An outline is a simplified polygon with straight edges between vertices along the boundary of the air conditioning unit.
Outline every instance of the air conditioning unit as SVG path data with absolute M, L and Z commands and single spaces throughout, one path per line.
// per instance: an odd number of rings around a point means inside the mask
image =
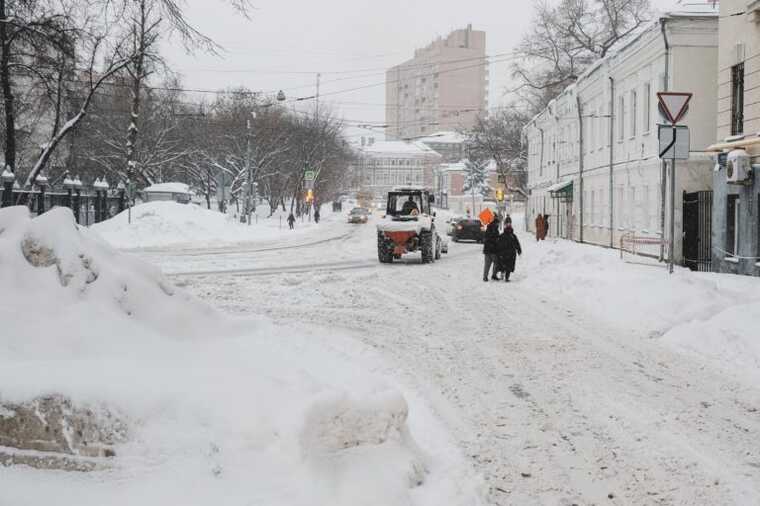
M 744 149 L 738 149 L 730 152 L 727 157 L 726 168 L 726 177 L 728 183 L 741 184 L 752 178 L 752 169 L 751 158 Z

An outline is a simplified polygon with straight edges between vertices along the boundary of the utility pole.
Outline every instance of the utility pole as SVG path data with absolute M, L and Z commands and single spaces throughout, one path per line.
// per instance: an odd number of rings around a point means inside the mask
M 675 221 L 676 171 L 676 151 L 674 147 L 671 163 L 670 172 L 670 243 L 669 268 L 669 273 L 674 274 L 675 254 L 674 248 L 675 246 Z M 674 144 L 677 137 L 677 129 L 675 124 L 673 124 L 673 134 Z
M 318 120 L 319 116 L 320 96 L 320 88 L 321 74 L 317 72 L 316 77 L 316 104 L 315 111 L 316 117 Z
M 250 209 L 252 174 L 251 161 L 252 141 L 252 137 L 251 133 L 252 129 L 251 119 L 247 119 L 246 154 L 246 172 L 247 176 L 246 187 L 246 198 L 245 207 L 247 224 L 251 226 L 251 214 Z M 255 118 L 255 111 L 253 115 Z

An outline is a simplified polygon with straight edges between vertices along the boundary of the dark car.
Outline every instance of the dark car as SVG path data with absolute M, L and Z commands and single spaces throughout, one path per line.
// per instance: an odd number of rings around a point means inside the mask
M 468 240 L 482 242 L 484 237 L 484 231 L 481 222 L 477 219 L 460 219 L 453 224 L 452 239 L 455 243 L 464 240 Z

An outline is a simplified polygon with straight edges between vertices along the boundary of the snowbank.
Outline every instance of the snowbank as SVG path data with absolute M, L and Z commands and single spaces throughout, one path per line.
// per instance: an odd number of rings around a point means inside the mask
M 261 207 L 262 215 L 254 216 L 254 222 L 251 226 L 241 223 L 235 216 L 214 211 L 194 205 L 186 205 L 173 202 L 152 202 L 135 206 L 131 211 L 131 224 L 129 220 L 129 210 L 125 211 L 111 219 L 90 227 L 114 247 L 126 249 L 177 246 L 203 247 L 245 242 L 256 242 L 276 239 L 282 237 L 301 237 L 308 234 L 318 233 L 318 225 L 312 222 L 298 220 L 295 231 L 289 231 L 286 220 L 287 216 L 280 211 L 270 218 L 267 211 Z M 327 221 L 339 218 L 331 213 L 324 212 L 322 217 Z
M 275 327 L 264 321 L 229 321 L 171 286 L 156 269 L 115 251 L 88 230 L 76 226 L 69 209 L 57 209 L 31 220 L 25 207 L 0 209 L 0 415 L 6 419 L 19 415 L 10 406 L 53 395 L 65 397 L 68 411 L 102 407 L 118 414 L 124 437 L 111 441 L 115 455 L 86 473 L 71 473 L 1 465 L 10 461 L 0 457 L 0 504 L 48 504 L 59 501 L 79 506 L 98 505 L 234 504 L 299 505 L 380 505 L 435 504 L 425 499 L 437 495 L 427 490 L 428 460 L 414 442 L 407 426 L 408 403 L 396 390 L 366 373 L 366 365 L 348 362 L 323 346 L 334 337 L 297 329 Z M 1 446 L 0 452 L 22 463 L 30 452 Z M 463 494 L 466 499 L 447 497 L 446 504 L 475 504 L 477 500 Z
M 649 259 L 626 257 L 638 263 L 622 262 L 617 251 L 560 240 L 549 240 L 539 243 L 528 234 L 520 234 L 525 252 L 517 269 L 518 276 L 527 276 L 526 282 L 567 301 L 573 301 L 584 310 L 600 316 L 610 324 L 621 328 L 634 329 L 680 351 L 695 354 L 750 381 L 760 380 L 760 279 L 733 275 L 692 272 L 678 267 L 674 275 L 668 275 L 665 265 Z

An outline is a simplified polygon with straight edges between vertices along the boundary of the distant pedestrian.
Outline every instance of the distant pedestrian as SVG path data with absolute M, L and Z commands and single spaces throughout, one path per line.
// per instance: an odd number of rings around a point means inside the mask
M 489 281 L 489 273 L 492 267 L 491 280 L 498 280 L 497 274 L 498 272 L 498 260 L 497 256 L 498 252 L 499 232 L 499 222 L 495 219 L 489 223 L 486 229 L 483 242 L 484 263 L 483 279 L 484 283 Z
M 319 208 L 316 208 L 314 212 L 314 217 L 315 223 L 319 223 L 320 219 L 320 213 Z
M 537 242 L 541 240 L 544 236 L 544 219 L 542 214 L 538 214 L 535 220 L 535 234 Z
M 549 216 L 551 216 L 547 214 L 543 214 L 543 229 L 542 240 L 545 240 L 549 232 L 550 228 Z
M 516 259 L 517 255 L 522 255 L 521 246 L 517 237 L 514 233 L 511 222 L 505 223 L 504 230 L 499 237 L 498 244 L 498 258 L 499 270 L 504 273 L 504 281 L 509 282 L 511 274 L 515 271 Z
M 289 227 L 292 231 L 294 228 L 294 226 L 296 219 L 293 213 L 291 212 L 288 217 L 287 220 Z

